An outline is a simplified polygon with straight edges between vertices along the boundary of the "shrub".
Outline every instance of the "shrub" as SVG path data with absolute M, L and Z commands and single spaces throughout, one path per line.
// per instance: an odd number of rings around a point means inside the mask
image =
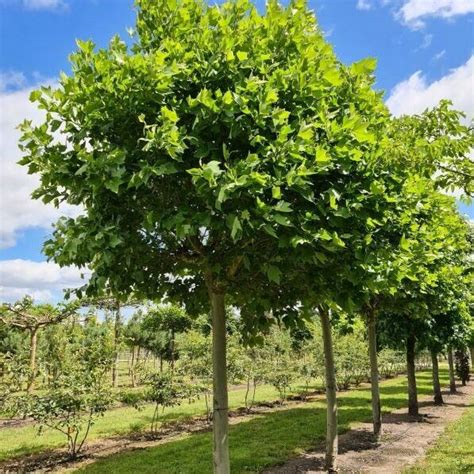
M 155 408 L 151 423 L 151 432 L 155 434 L 158 432 L 159 413 L 160 407 L 163 412 L 166 407 L 171 407 L 180 405 L 183 399 L 187 399 L 192 402 L 194 394 L 189 385 L 184 382 L 182 378 L 178 377 L 174 377 L 170 374 L 154 373 L 149 375 L 146 381 L 148 388 L 145 396 L 146 400 L 155 403 Z
M 108 388 L 103 387 L 103 373 L 80 371 L 74 373 L 60 375 L 44 395 L 27 394 L 22 396 L 15 397 L 10 405 L 10 410 L 16 414 L 33 419 L 40 435 L 46 427 L 59 432 L 67 438 L 68 452 L 70 458 L 75 459 L 81 451 L 88 436 L 91 428 L 97 418 L 102 415 L 108 409 L 112 402 L 112 395 Z

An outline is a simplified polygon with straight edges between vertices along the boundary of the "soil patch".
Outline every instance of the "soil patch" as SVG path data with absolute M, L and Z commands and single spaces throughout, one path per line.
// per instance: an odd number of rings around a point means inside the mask
M 339 437 L 338 472 L 347 473 L 376 473 L 391 474 L 400 473 L 405 468 L 414 464 L 425 455 L 426 450 L 437 440 L 447 424 L 460 418 L 465 410 L 474 399 L 474 382 L 464 387 L 458 387 L 458 394 L 443 393 L 444 405 L 436 406 L 429 400 L 423 400 L 420 404 L 420 416 L 416 418 L 408 416 L 406 408 L 400 409 L 383 416 L 383 434 L 381 440 L 377 443 L 372 439 L 372 423 L 361 423 Z M 264 474 L 309 474 L 324 473 L 324 446 L 316 451 L 307 453 L 289 461 L 283 465 L 266 470 Z

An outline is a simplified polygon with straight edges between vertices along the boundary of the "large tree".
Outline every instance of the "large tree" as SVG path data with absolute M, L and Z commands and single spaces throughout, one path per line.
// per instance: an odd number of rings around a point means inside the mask
M 366 209 L 376 209 L 382 187 L 374 177 L 387 115 L 380 98 L 372 89 L 373 60 L 365 60 L 348 67 L 340 65 L 303 1 L 295 0 L 285 9 L 272 0 L 263 15 L 248 1 L 241 0 L 212 7 L 198 0 L 138 0 L 137 30 L 131 49 L 116 36 L 107 49 L 97 50 L 92 42 L 78 42 L 79 49 L 72 57 L 72 75 L 62 75 L 56 89 L 45 87 L 30 96 L 46 113 L 46 122 L 39 127 L 23 124 L 23 164 L 42 178 L 34 197 L 58 204 L 63 201 L 82 206 L 82 216 L 60 220 L 44 251 L 60 265 L 88 266 L 93 273 L 85 291 L 92 296 L 106 286 L 116 295 L 133 293 L 154 300 L 164 297 L 185 303 L 191 312 L 211 307 L 213 335 L 214 393 L 214 469 L 221 474 L 229 472 L 226 371 L 225 300 L 242 307 L 247 330 L 269 323 L 268 315 L 288 312 L 297 319 L 301 293 L 292 290 L 301 285 L 296 275 L 332 271 L 333 264 L 347 269 L 351 257 L 377 223 Z M 325 300 L 311 299 L 324 318 L 337 292 L 333 289 Z M 334 406 L 328 403 L 328 413 L 334 413 Z M 293 282 L 281 290 L 282 281 Z

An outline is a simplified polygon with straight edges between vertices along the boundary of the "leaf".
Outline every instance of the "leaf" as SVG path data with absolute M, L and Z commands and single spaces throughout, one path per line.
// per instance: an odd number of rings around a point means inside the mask
M 242 229 L 241 224 L 239 219 L 236 215 L 232 214 L 230 214 L 227 218 L 227 224 L 231 230 L 231 236 L 234 241 L 238 240 L 239 235 L 240 236 Z
M 410 248 L 410 244 L 408 240 L 406 239 L 405 235 L 403 235 L 400 241 L 400 248 L 402 248 L 404 250 L 409 250 Z
M 334 86 L 339 86 L 342 82 L 342 80 L 339 71 L 336 69 L 331 69 L 324 72 L 324 76 L 323 76 L 328 82 Z
M 276 90 L 274 89 L 269 89 L 266 94 L 265 101 L 266 103 L 271 104 L 277 101 L 278 99 L 278 94 Z
M 274 199 L 278 199 L 281 198 L 281 188 L 278 186 L 274 186 L 272 189 L 272 196 Z
M 269 279 L 271 281 L 275 282 L 276 284 L 280 284 L 282 272 L 280 270 L 277 266 L 269 264 L 267 268 L 267 272 L 266 272 Z
M 248 56 L 247 52 L 243 51 L 237 51 L 237 53 L 236 54 L 239 60 L 239 61 L 243 61 L 247 59 L 248 57 Z
M 263 226 L 263 230 L 267 233 L 273 237 L 278 238 L 278 236 L 276 232 L 270 224 L 266 224 Z
M 273 216 L 273 220 L 279 224 L 284 226 L 291 227 L 292 225 L 288 218 L 280 214 L 274 214 Z
M 301 129 L 298 134 L 298 137 L 306 141 L 310 141 L 313 137 L 313 131 L 310 127 L 306 127 L 306 128 Z
M 377 64 L 377 60 L 375 58 L 369 57 L 354 63 L 351 67 L 352 72 L 357 75 L 366 74 L 370 74 L 374 72 L 376 68 Z
M 122 244 L 122 239 L 116 235 L 112 235 L 111 240 L 110 238 L 109 245 L 113 248 L 114 248 L 120 244 L 121 242 Z
M 321 163 L 326 163 L 331 161 L 331 157 L 330 156 L 326 150 L 322 148 L 317 148 L 316 153 L 316 162 Z
M 121 180 L 119 179 L 112 179 L 110 180 L 105 182 L 105 187 L 110 190 L 116 194 L 118 194 L 119 189 L 121 182 Z
M 226 58 L 228 62 L 234 61 L 235 57 L 234 53 L 232 51 L 228 51 L 226 54 Z
M 229 91 L 225 91 L 227 92 L 223 95 L 222 100 L 225 105 L 229 105 L 233 103 L 233 97 L 231 92 Z
M 168 120 L 174 123 L 178 121 L 178 116 L 175 111 L 170 109 L 165 106 L 161 108 L 161 114 L 163 118 Z
M 275 209 L 276 211 L 285 213 L 289 213 L 293 212 L 293 210 L 288 202 L 284 201 L 279 201 L 275 207 Z

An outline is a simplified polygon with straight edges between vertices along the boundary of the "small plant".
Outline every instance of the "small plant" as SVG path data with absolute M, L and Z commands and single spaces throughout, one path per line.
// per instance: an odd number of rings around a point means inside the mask
M 158 432 L 159 424 L 159 413 L 161 407 L 162 413 L 166 407 L 170 407 L 179 406 L 184 399 L 188 399 L 191 403 L 194 394 L 182 379 L 178 377 L 173 377 L 171 374 L 156 373 L 150 374 L 146 382 L 148 386 L 146 396 L 146 400 L 155 403 L 155 408 L 151 422 L 151 431 L 154 435 Z
M 31 418 L 38 427 L 39 435 L 47 428 L 60 432 L 67 438 L 68 454 L 71 459 L 76 459 L 80 453 L 89 434 L 91 428 L 98 417 L 103 415 L 112 403 L 112 397 L 110 392 L 102 383 L 103 375 L 92 372 L 76 371 L 75 373 L 66 375 L 62 374 L 44 395 L 38 395 L 28 394 L 13 398 L 10 407 L 10 411 L 18 415 Z

